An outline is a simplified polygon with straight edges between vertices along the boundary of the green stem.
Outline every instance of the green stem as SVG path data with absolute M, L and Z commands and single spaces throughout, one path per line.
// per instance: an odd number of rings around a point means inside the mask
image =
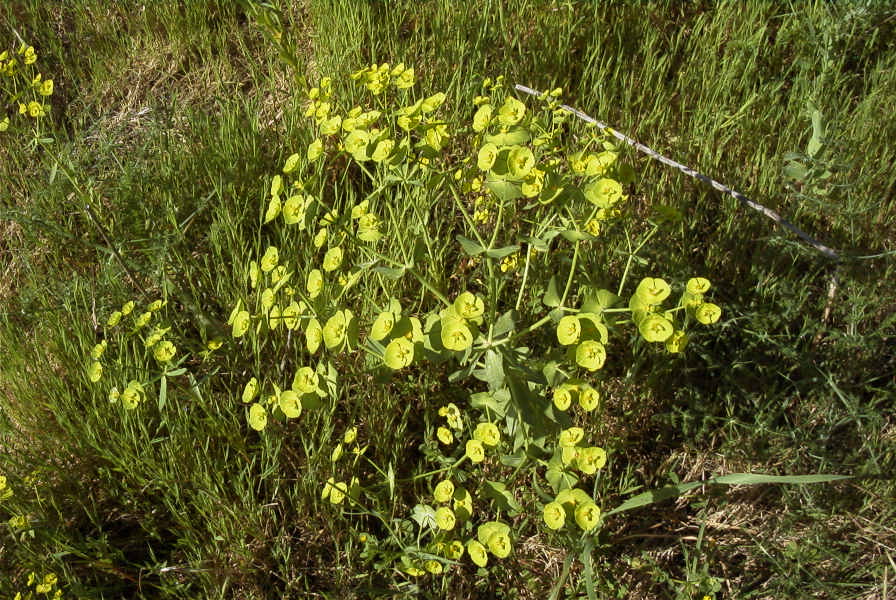
M 454 469 L 461 465 L 468 457 L 464 455 L 454 463 L 448 466 L 404 479 L 396 480 L 399 482 L 403 482 L 414 481 Z
M 623 275 L 620 281 L 619 287 L 616 295 L 621 296 L 633 259 L 658 230 L 658 226 L 654 226 L 650 232 L 645 237 L 634 251 L 631 251 L 631 245 L 630 240 L 628 240 L 629 250 L 630 250 Z
M 574 244 L 574 252 L 570 269 L 566 284 L 560 302 L 560 307 L 563 307 L 569 292 L 577 264 L 580 242 L 577 240 Z

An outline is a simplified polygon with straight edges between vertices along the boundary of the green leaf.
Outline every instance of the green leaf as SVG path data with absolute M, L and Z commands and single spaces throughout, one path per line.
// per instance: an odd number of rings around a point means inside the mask
M 482 381 L 488 383 L 490 391 L 495 391 L 501 389 L 504 385 L 504 371 L 503 362 L 500 354 L 493 349 L 489 349 L 485 354 L 484 359 L 484 367 L 472 372 L 473 376 Z
M 852 476 L 820 474 L 810 475 L 782 476 L 746 473 L 737 473 L 712 478 L 702 481 L 690 482 L 668 486 L 636 495 L 615 508 L 607 512 L 606 515 L 623 512 L 679 496 L 684 493 L 701 486 L 713 484 L 740 485 L 749 485 L 773 483 L 784 484 L 799 484 L 822 483 L 853 478 Z
M 504 465 L 513 468 L 517 468 L 521 466 L 526 459 L 526 451 L 522 448 L 511 454 L 504 454 L 499 457 L 499 461 Z
M 809 156 L 814 158 L 821 149 L 823 145 L 824 128 L 822 120 L 822 114 L 818 109 L 814 109 L 811 116 L 813 133 L 807 147 L 807 152 Z
M 565 489 L 570 489 L 574 487 L 578 481 L 578 478 L 573 474 L 561 468 L 555 467 L 549 467 L 546 472 L 546 477 L 549 483 L 556 494 Z
M 575 242 L 585 240 L 594 239 L 593 236 L 581 231 L 566 229 L 568 230 L 561 230 L 560 235 L 565 239 L 571 242 Z
M 508 390 L 505 388 L 494 393 L 486 392 L 477 393 L 470 396 L 470 402 L 472 407 L 484 412 L 489 412 L 500 418 L 504 418 L 506 414 L 510 397 Z
M 528 236 L 524 236 L 520 240 L 527 243 L 538 252 L 548 252 L 549 248 L 547 241 L 539 238 Z
M 799 181 L 805 180 L 808 175 L 809 169 L 805 165 L 799 162 L 793 161 L 786 164 L 783 169 L 783 175 L 787 178 Z
M 583 573 L 585 577 L 585 584 L 588 600 L 597 600 L 596 591 L 596 587 L 594 583 L 593 560 L 592 556 L 593 544 L 592 538 L 588 537 L 584 544 L 580 559 L 583 565 Z
M 498 338 L 510 332 L 514 331 L 515 327 L 515 310 L 510 310 L 499 316 L 494 325 L 492 332 L 493 337 Z
M 520 186 L 507 179 L 495 177 L 490 173 L 485 185 L 498 199 L 504 202 L 508 202 L 516 199 L 522 197 L 522 192 Z
M 485 142 L 494 144 L 497 146 L 507 146 L 523 144 L 529 141 L 530 137 L 530 132 L 524 127 L 516 126 L 510 128 L 504 133 L 485 136 Z
M 166 372 L 165 375 L 166 375 L 170 377 L 176 377 L 182 375 L 187 372 L 187 368 L 180 368 L 174 369 Z
M 383 266 L 379 266 L 372 268 L 373 272 L 381 274 L 390 279 L 397 279 L 401 278 L 404 274 L 406 270 L 404 267 L 396 268 L 387 267 Z
M 557 288 L 556 277 L 552 276 L 549 281 L 547 290 L 544 295 L 542 301 L 545 306 L 552 307 L 558 307 L 560 304 L 560 297 Z
M 482 490 L 486 497 L 490 498 L 495 501 L 497 507 L 506 512 L 511 517 L 518 515 L 522 512 L 522 507 L 515 499 L 504 483 L 495 481 L 486 480 L 484 488 Z
M 521 249 L 519 245 L 513 245 L 500 248 L 486 250 L 486 255 L 492 258 L 499 259 L 508 256 L 517 252 Z
M 159 395 L 158 402 L 158 407 L 160 411 L 165 407 L 167 400 L 167 377 L 164 375 L 162 375 L 160 383 Z
M 413 509 L 411 517 L 421 528 L 436 529 L 435 514 L 435 509 L 428 505 L 417 504 Z
M 472 257 L 486 251 L 486 248 L 474 241 L 457 234 L 456 239 L 460 244 L 465 253 Z

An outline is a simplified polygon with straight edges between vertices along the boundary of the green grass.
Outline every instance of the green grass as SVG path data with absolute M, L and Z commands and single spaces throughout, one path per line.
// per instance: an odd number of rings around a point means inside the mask
M 127 412 L 96 396 L 83 378 L 84 361 L 107 315 L 128 299 L 170 298 L 166 318 L 194 347 L 217 335 L 244 286 L 248 261 L 273 242 L 304 263 L 313 255 L 307 238 L 260 228 L 270 175 L 313 138 L 303 117 L 304 84 L 331 73 L 344 94 L 353 94 L 344 77 L 372 61 L 414 65 L 421 95 L 444 89 L 453 121 L 472 117 L 471 99 L 487 75 L 544 89 L 560 85 L 566 102 L 774 209 L 843 254 L 835 297 L 826 299 L 834 265 L 770 221 L 673 170 L 635 155 L 634 213 L 643 219 L 665 204 L 682 216 L 662 228 L 632 276 L 710 277 L 725 315 L 722 326 L 702 331 L 680 359 L 642 348 L 607 364 L 605 416 L 595 427 L 612 456 L 598 486 L 608 508 L 638 490 L 730 472 L 852 474 L 857 480 L 818 486 L 712 489 L 608 519 L 597 555 L 597 597 L 701 598 L 717 579 L 721 597 L 885 598 L 896 580 L 893 405 L 896 383 L 894 276 L 896 127 L 888 112 L 896 99 L 896 7 L 889 3 L 795 3 L 783 8 L 764 3 L 641 4 L 546 1 L 308 2 L 281 11 L 282 41 L 299 70 L 279 58 L 262 25 L 263 10 L 228 2 L 122 4 L 121 8 L 84 0 L 58 8 L 42 2 L 16 2 L 0 10 L 3 44 L 13 45 L 13 29 L 35 46 L 56 82 L 47 148 L 23 152 L 14 140 L 0 137 L 0 216 L 0 468 L 17 494 L 0 506 L 0 518 L 29 514 L 34 535 L 22 538 L 0 523 L 0 594 L 15 595 L 31 570 L 55 571 L 69 594 L 81 597 L 399 597 L 413 593 L 398 575 L 364 560 L 358 533 L 382 534 L 374 517 L 345 518 L 319 498 L 322 482 L 334 474 L 329 453 L 347 426 L 357 423 L 372 460 L 406 478 L 430 469 L 418 458 L 435 425 L 433 406 L 464 399 L 443 371 L 415 371 L 380 385 L 355 380 L 333 411 L 311 412 L 263 437 L 247 428 L 238 396 L 247 374 L 269 366 L 233 353 L 190 367 L 197 384 L 171 379 L 166 407 Z M 543 598 L 559 576 L 565 556 L 559 540 L 542 534 L 526 541 L 483 582 L 469 563 L 449 578 L 420 579 L 422 596 Z M 394 204 L 389 228 L 433 232 L 426 275 L 453 296 L 469 283 L 458 264 L 457 215 L 439 199 L 412 193 Z M 825 144 L 813 163 L 833 172 L 829 179 L 789 186 L 782 174 L 786 152 L 808 153 L 812 106 L 824 114 Z M 426 301 L 407 278 L 354 296 L 358 313 L 369 314 L 391 293 L 411 307 Z M 428 489 L 419 483 L 371 509 L 403 518 Z M 354 178 L 334 182 L 333 204 L 349 207 L 364 190 Z M 585 597 L 585 574 L 574 564 L 564 597 Z M 606 285 L 617 280 L 623 261 L 608 252 L 591 257 L 607 263 Z M 264 348 L 271 357 L 291 356 L 286 346 Z M 345 360 L 342 370 L 361 373 L 362 363 Z M 100 221 L 95 224 L 83 206 L 89 201 Z

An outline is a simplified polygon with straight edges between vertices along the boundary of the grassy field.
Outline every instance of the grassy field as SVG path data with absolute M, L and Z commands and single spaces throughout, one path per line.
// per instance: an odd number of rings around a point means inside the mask
M 0 6 L 0 52 L 33 44 L 39 58 L 31 67 L 55 81 L 45 117 L 18 115 L 18 101 L 0 91 L 0 119 L 11 114 L 12 126 L 0 135 L 0 444 L 0 499 L 0 596 L 27 595 L 52 572 L 63 597 L 92 598 L 712 598 L 888 598 L 896 585 L 896 296 L 892 289 L 896 232 L 896 4 L 889 2 L 807 2 L 637 3 L 560 0 L 251 2 L 203 1 L 174 3 L 12 0 Z M 470 432 L 489 411 L 475 407 L 470 394 L 497 392 L 492 357 L 521 360 L 504 371 L 513 404 L 545 387 L 515 375 L 558 356 L 554 325 L 533 329 L 514 351 L 488 347 L 505 314 L 517 328 L 579 308 L 590 285 L 630 296 L 643 277 L 661 277 L 679 287 L 696 275 L 709 279 L 723 318 L 711 327 L 696 326 L 681 354 L 647 343 L 623 317 L 606 316 L 611 333 L 604 369 L 583 374 L 603 395 L 599 410 L 555 415 L 547 394 L 548 427 L 578 425 L 607 455 L 606 467 L 578 479 L 606 515 L 596 531 L 546 528 L 541 511 L 555 494 L 550 453 L 533 441 L 517 446 L 512 411 L 499 423 L 504 444 L 481 464 L 463 463 L 463 427 L 454 447 L 436 441 L 440 407 L 454 402 Z M 485 79 L 501 77 L 506 93 L 536 112 L 539 101 L 511 91 L 516 82 L 541 90 L 563 88 L 562 101 L 771 208 L 840 253 L 834 262 L 757 212 L 633 150 L 619 149 L 620 161 L 632 169 L 625 205 L 594 240 L 577 241 L 544 231 L 582 216 L 544 203 L 492 202 L 478 227 L 472 195 L 451 195 L 455 172 L 476 167 L 479 139 L 469 129 Z M 296 272 L 293 284 L 322 323 L 337 309 L 351 308 L 365 337 L 392 297 L 420 320 L 467 289 L 486 299 L 481 355 L 427 346 L 428 358 L 394 371 L 381 366 L 384 345 L 363 341 L 357 351 L 307 351 L 304 335 L 256 318 L 246 337 L 233 338 L 234 307 L 255 301 L 249 273 L 271 245 Z M 401 97 L 409 103 L 445 92 L 439 113 L 453 136 L 426 168 L 406 162 L 391 180 L 330 147 L 326 162 L 306 159 L 318 125 L 305 116 L 310 89 L 332 76 L 335 106 L 372 102 L 390 119 L 389 94 L 370 98 L 350 74 L 383 62 L 413 66 L 417 83 Z M 437 553 L 424 514 L 445 474 L 475 492 L 478 515 L 512 525 L 513 552 L 482 567 Z M 319 365 L 322 395 L 292 420 L 273 410 L 263 432 L 251 426 L 241 397 L 248 378 L 257 376 L 268 394 L 305 364 Z M 303 231 L 268 222 L 272 182 L 297 153 L 306 193 L 318 197 L 317 222 Z M 177 365 L 156 358 L 145 336 L 106 324 L 130 300 L 137 304 L 125 325 L 145 311 L 177 348 Z M 831 483 L 681 486 L 733 473 L 853 476 Z M 492 250 L 538 237 L 550 250 L 521 255 L 518 267 L 465 252 L 458 234 Z M 341 238 L 347 255 L 318 297 L 305 297 L 306 275 Z M 365 198 L 376 213 L 383 240 L 355 244 L 348 215 Z M 594 131 L 570 119 L 559 127 L 559 152 L 569 155 L 593 143 Z M 129 380 L 144 383 L 143 401 L 132 410 L 108 399 L 112 384 L 123 397 Z M 640 492 L 680 486 L 637 509 L 606 514 Z M 325 482 L 349 482 L 357 476 L 360 494 L 336 505 Z M 101 381 L 90 382 L 91 350 L 108 340 Z M 314 235 L 329 209 L 340 216 L 319 248 Z M 475 535 L 476 518 L 453 529 L 462 541 Z M 422 572 L 425 560 L 435 560 L 441 573 Z

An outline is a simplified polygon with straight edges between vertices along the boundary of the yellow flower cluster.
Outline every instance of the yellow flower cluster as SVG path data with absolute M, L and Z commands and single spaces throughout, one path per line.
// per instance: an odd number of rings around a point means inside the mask
M 18 106 L 18 114 L 35 119 L 46 116 L 50 108 L 46 100 L 54 92 L 54 83 L 52 79 L 46 78 L 32 66 L 37 60 L 38 56 L 33 46 L 22 44 L 16 52 L 5 50 L 0 53 L 0 104 L 13 104 Z M 0 115 L 0 132 L 7 131 L 11 124 L 11 115 Z

